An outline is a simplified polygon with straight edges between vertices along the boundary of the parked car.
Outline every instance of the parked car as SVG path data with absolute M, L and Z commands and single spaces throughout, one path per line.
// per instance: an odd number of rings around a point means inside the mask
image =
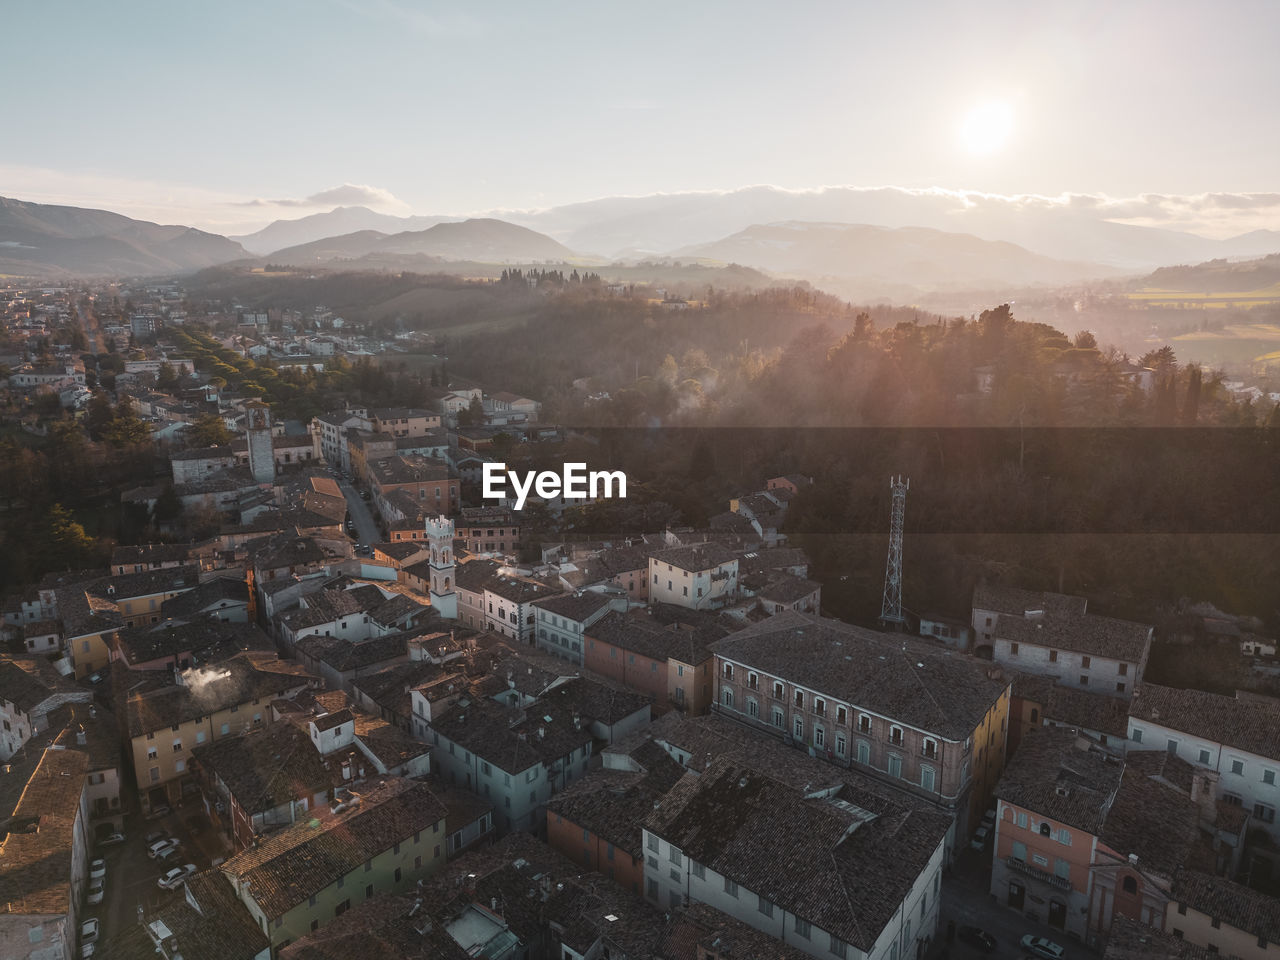
M 1047 960 L 1061 960 L 1065 952 L 1064 948 L 1060 945 L 1043 937 L 1039 937 L 1028 934 L 1021 939 L 1021 946 L 1035 956 Z
M 997 941 L 991 934 L 979 928 L 971 926 L 960 926 L 957 932 L 958 939 L 987 953 L 993 953 L 997 948 Z
M 88 960 L 95 955 L 96 943 L 82 943 L 80 951 L 80 956 L 81 960 Z
M 159 863 L 164 864 L 178 859 L 181 853 L 179 845 L 175 845 L 159 853 L 155 859 Z
M 98 840 L 96 846 L 101 847 L 113 846 L 124 842 L 126 838 L 124 834 L 119 832 L 114 832 L 104 836 Z
M 156 881 L 158 886 L 166 890 L 172 890 L 185 883 L 187 878 L 192 874 L 196 872 L 197 868 L 194 864 L 187 864 L 181 867 L 174 867 Z
M 149 821 L 160 819 L 169 815 L 172 811 L 170 807 L 166 805 L 161 805 L 153 808 L 144 818 Z
M 984 849 L 987 838 L 989 835 L 989 830 L 984 824 L 976 830 L 973 837 L 970 842 L 971 848 L 980 851 Z
M 98 938 L 100 930 L 99 919 L 94 916 L 83 921 L 81 925 L 81 944 L 87 944 L 95 942 Z
M 91 862 L 89 875 L 91 880 L 97 879 L 105 877 L 106 871 L 106 863 L 105 859 L 99 858 Z
M 101 904 L 104 898 L 105 884 L 105 878 L 101 878 L 91 881 L 87 897 L 87 903 L 91 905 L 96 905 Z
M 148 856 L 153 859 L 167 855 L 172 851 L 177 849 L 180 844 L 178 840 L 170 837 L 153 843 L 148 847 L 147 852 Z

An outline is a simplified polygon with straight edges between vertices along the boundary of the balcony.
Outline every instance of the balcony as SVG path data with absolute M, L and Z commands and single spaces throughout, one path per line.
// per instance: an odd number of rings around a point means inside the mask
M 1006 865 L 1011 869 L 1060 890 L 1068 891 L 1072 889 L 1070 880 L 1055 875 L 1030 865 L 1024 861 L 1011 856 L 1006 858 Z

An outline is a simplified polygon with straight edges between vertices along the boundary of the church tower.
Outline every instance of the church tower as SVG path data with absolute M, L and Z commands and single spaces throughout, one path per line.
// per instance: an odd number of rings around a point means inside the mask
M 272 484 L 275 477 L 275 464 L 270 409 L 266 404 L 258 401 L 252 401 L 245 403 L 249 469 L 255 481 L 260 484 Z
M 425 528 L 430 548 L 430 603 L 444 619 L 457 619 L 457 596 L 454 590 L 455 578 L 455 567 L 453 554 L 454 524 L 448 517 L 440 516 L 426 519 Z

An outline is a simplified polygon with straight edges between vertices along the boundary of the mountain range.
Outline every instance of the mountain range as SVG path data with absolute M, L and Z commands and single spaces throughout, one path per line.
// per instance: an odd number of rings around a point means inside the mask
M 160 225 L 105 211 L 67 206 L 39 204 L 0 197 L 0 273 L 19 275 L 148 275 L 186 273 L 249 256 L 238 243 L 221 236 L 180 225 Z
M 808 191 L 755 187 L 736 191 L 607 198 L 531 212 L 507 211 L 499 218 L 397 217 L 351 205 L 294 220 L 278 220 L 255 233 L 229 238 L 182 226 L 162 226 L 103 211 L 0 199 L 0 273 L 23 275 L 173 275 L 236 261 L 436 271 L 452 261 L 474 264 L 572 262 L 601 270 L 610 262 L 680 261 L 748 266 L 785 278 L 805 279 L 847 297 L 905 300 L 926 292 L 962 289 L 1000 292 L 1031 285 L 1059 285 L 1214 259 L 1254 257 L 1280 251 L 1280 231 L 1260 230 L 1221 241 L 1181 231 L 1107 221 L 1089 210 L 1033 198 L 982 197 L 937 191 L 837 188 Z

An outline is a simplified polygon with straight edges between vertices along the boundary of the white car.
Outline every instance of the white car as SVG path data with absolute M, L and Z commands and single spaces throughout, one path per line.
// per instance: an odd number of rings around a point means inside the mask
M 93 880 L 104 878 L 106 873 L 106 860 L 100 858 L 92 861 L 89 874 L 90 879 Z
M 1028 934 L 1021 939 L 1021 946 L 1030 953 L 1044 960 L 1061 960 L 1065 951 L 1062 946 L 1045 938 Z
M 196 872 L 197 868 L 194 864 L 187 864 L 181 867 L 175 867 L 157 880 L 158 886 L 166 890 L 172 890 L 186 882 L 187 877 Z
M 99 878 L 91 882 L 88 892 L 87 899 L 87 903 L 91 905 L 96 905 L 101 904 L 104 898 L 105 884 L 105 878 Z
M 161 857 L 176 849 L 181 844 L 176 838 L 168 838 L 154 842 L 148 847 L 147 854 L 149 858 L 154 859 Z
M 81 927 L 81 935 L 80 939 L 82 944 L 91 944 L 97 940 L 99 935 L 99 919 L 95 917 L 83 921 Z

